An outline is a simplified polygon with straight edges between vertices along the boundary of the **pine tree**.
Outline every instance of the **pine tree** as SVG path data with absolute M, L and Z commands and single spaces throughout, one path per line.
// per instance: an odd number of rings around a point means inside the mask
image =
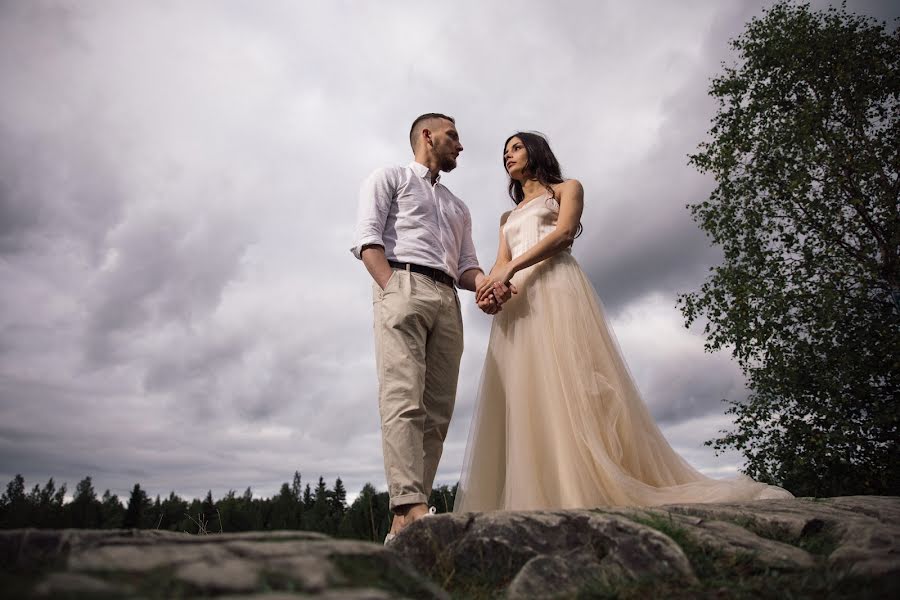
M 62 511 L 63 507 L 65 503 L 65 497 L 67 490 L 67 483 L 64 482 L 60 488 L 56 492 L 51 501 L 51 505 L 58 511 Z
M 212 519 L 215 515 L 216 508 L 215 506 L 215 502 L 211 493 L 211 490 L 209 490 L 207 495 L 203 501 L 201 509 L 204 515 L 208 521 Z
M 201 505 L 200 513 L 198 519 L 202 525 L 201 529 L 201 533 L 206 533 L 222 530 L 222 525 L 216 505 L 210 490 Z
M 21 474 L 17 474 L 12 481 L 8 483 L 6 492 L 0 498 L 0 507 L 4 508 L 11 505 L 24 502 L 26 498 L 25 493 L 25 484 L 23 476 Z
M 300 526 L 297 520 L 297 502 L 292 487 L 285 483 L 282 484 L 279 494 L 272 499 L 270 509 L 269 528 L 281 530 L 290 529 L 296 529 Z
M 145 491 L 141 489 L 140 484 L 135 484 L 130 496 L 128 504 L 123 521 L 123 527 L 128 528 L 139 528 L 144 526 L 144 522 L 150 506 L 150 501 Z
M 52 477 L 51 477 L 46 484 L 41 492 L 39 501 L 40 505 L 45 506 L 50 506 L 53 500 L 56 491 L 54 481 Z
M 41 488 L 39 484 L 35 484 L 30 493 L 26 496 L 26 500 L 32 507 L 37 505 L 40 502 Z
M 18 474 L 8 483 L 6 492 L 0 498 L 0 527 L 7 528 L 19 528 L 28 526 L 30 518 L 30 507 L 25 492 L 25 482 L 22 474 Z
M 295 471 L 291 487 L 291 491 L 293 495 L 296 502 L 300 502 L 302 499 L 302 484 L 301 475 L 299 471 Z
M 145 519 L 145 523 L 150 527 L 156 529 L 160 529 L 162 525 L 162 521 L 164 517 L 160 495 L 158 494 L 150 507 L 149 507 L 147 516 Z
M 310 484 L 307 483 L 304 490 L 303 497 L 303 504 L 304 510 L 310 510 L 313 506 L 313 499 L 311 491 Z
M 371 541 L 378 541 L 383 538 L 383 534 L 379 537 L 381 518 L 378 507 L 377 492 L 372 484 L 366 483 L 357 497 L 347 510 L 341 522 L 337 533 L 338 537 L 361 539 Z
M 57 528 L 64 527 L 66 523 L 64 512 L 64 507 L 55 503 L 56 489 L 52 476 L 40 492 L 37 506 L 33 507 L 34 512 L 30 522 L 31 526 L 40 527 Z
M 340 477 L 339 476 L 336 480 L 333 492 L 333 507 L 335 514 L 336 514 L 342 517 L 347 507 L 346 500 L 346 490 Z
M 327 533 L 329 528 L 328 518 L 329 514 L 329 492 L 325 483 L 324 478 L 320 476 L 318 483 L 313 496 L 311 509 L 305 513 L 306 527 L 308 529 Z
M 108 488 L 104 493 L 101 502 L 101 507 L 100 511 L 101 517 L 101 527 L 105 529 L 116 529 L 122 527 L 125 515 L 125 509 L 122 505 L 117 495 L 113 495 Z
M 159 529 L 178 530 L 178 525 L 188 511 L 188 503 L 174 493 L 174 491 L 170 491 L 170 495 L 161 503 L 160 512 L 161 520 L 158 519 Z
M 91 477 L 87 476 L 77 484 L 74 496 L 72 501 L 67 507 L 69 526 L 77 528 L 97 528 L 101 525 L 100 510 L 100 503 L 97 498 L 96 493 L 93 487 Z

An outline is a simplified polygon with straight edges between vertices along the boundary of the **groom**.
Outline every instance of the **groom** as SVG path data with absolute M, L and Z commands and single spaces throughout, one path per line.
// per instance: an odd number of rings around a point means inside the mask
M 471 233 L 471 218 L 467 206 L 440 182 L 440 173 L 453 170 L 463 149 L 453 117 L 430 112 L 415 119 L 409 134 L 415 160 L 406 166 L 377 169 L 361 185 L 353 255 L 362 260 L 373 280 L 374 329 L 384 461 L 393 519 L 387 541 L 408 524 L 430 513 L 427 505 L 454 406 L 460 360 L 463 348 L 463 332 L 459 299 L 454 285 L 474 292 L 485 276 L 478 264 Z M 511 292 L 504 286 L 478 305 L 487 313 L 495 314 Z

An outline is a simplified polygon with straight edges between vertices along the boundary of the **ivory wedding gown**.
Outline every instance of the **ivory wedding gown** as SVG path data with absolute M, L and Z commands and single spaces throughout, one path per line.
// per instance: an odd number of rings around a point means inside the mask
M 793 497 L 788 491 L 756 482 L 745 476 L 728 480 L 710 479 L 693 468 L 670 447 L 646 408 L 624 361 L 594 289 L 569 250 L 519 272 L 511 279 L 520 289 L 494 318 L 482 378 L 453 512 L 657 505 L 669 503 L 712 502 Z M 560 205 L 548 193 L 513 209 L 503 228 L 513 258 L 522 254 L 555 228 Z

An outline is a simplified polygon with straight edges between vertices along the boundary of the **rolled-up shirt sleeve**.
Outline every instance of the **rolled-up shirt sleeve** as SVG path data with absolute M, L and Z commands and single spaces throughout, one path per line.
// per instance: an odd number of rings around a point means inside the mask
M 460 276 L 469 269 L 480 268 L 476 254 L 475 248 L 472 237 L 472 231 L 471 216 L 467 209 L 465 215 L 465 225 L 463 229 L 458 267 L 458 272 Z
M 385 225 L 392 203 L 395 189 L 389 169 L 376 169 L 363 183 L 360 189 L 354 243 L 350 250 L 357 259 L 361 259 L 361 249 L 367 245 L 377 245 L 384 246 L 383 235 Z

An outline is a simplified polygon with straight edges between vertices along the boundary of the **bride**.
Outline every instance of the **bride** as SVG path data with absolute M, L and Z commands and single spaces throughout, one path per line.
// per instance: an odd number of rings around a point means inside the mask
M 479 302 L 509 283 L 517 292 L 494 317 L 454 512 L 655 505 L 688 502 L 710 502 L 793 497 L 788 491 L 743 477 L 729 480 L 710 479 L 693 468 L 670 447 L 651 417 L 626 366 L 595 291 L 571 253 L 583 210 L 583 188 L 576 179 L 563 180 L 558 162 L 545 139 L 540 134 L 519 132 L 509 138 L 504 145 L 503 161 L 509 177 L 509 193 L 517 207 L 501 216 L 497 260 L 485 282 L 476 292 Z

